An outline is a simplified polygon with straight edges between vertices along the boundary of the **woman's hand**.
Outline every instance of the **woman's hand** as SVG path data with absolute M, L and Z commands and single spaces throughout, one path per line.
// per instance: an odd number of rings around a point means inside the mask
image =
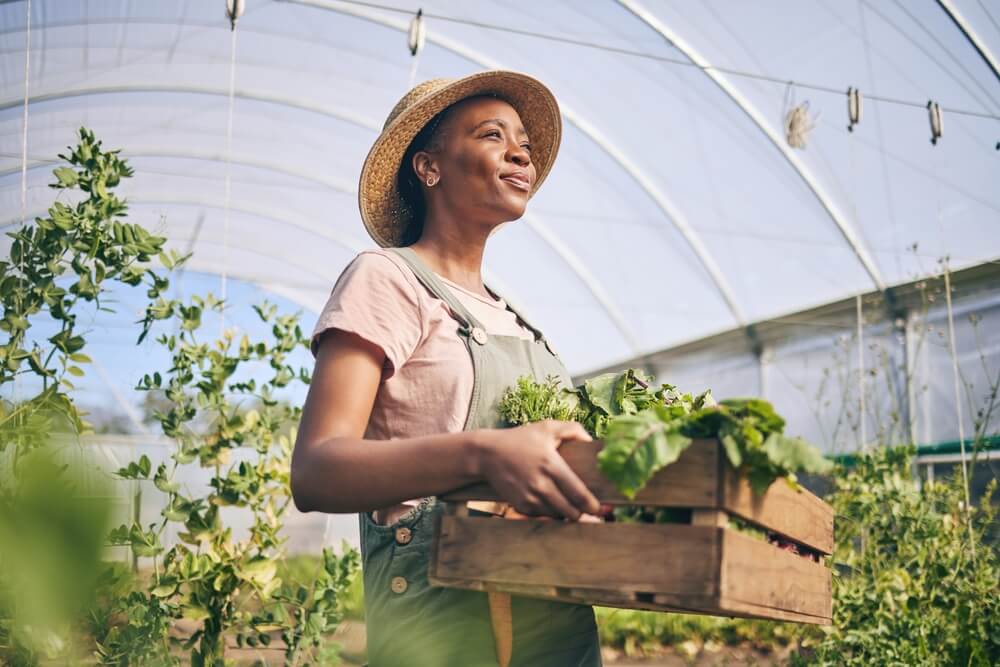
M 581 425 L 575 422 L 546 420 L 513 428 L 482 431 L 479 470 L 482 476 L 514 510 L 525 515 L 541 515 L 578 520 L 585 514 L 596 514 L 601 510 L 599 502 L 556 450 L 565 441 L 592 441 L 591 437 Z

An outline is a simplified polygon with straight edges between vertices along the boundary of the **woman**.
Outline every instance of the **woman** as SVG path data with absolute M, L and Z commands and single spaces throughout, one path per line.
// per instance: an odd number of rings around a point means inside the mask
M 313 333 L 315 369 L 293 455 L 291 481 L 294 500 L 300 511 L 359 512 L 369 659 L 371 667 L 599 666 L 601 662 L 595 621 L 591 606 L 428 586 L 427 573 L 434 518 L 444 507 L 435 496 L 476 481 L 488 481 L 517 513 L 573 520 L 592 518 L 600 504 L 556 451 L 563 442 L 591 438 L 577 423 L 550 421 L 502 430 L 496 404 L 521 375 L 556 376 L 569 386 L 570 376 L 543 336 L 482 283 L 481 264 L 487 238 L 503 223 L 518 219 L 552 166 L 562 136 L 559 109 L 550 91 L 538 81 L 514 72 L 492 71 L 455 80 L 437 79 L 417 85 L 392 110 L 364 165 L 358 190 L 362 219 L 381 249 L 359 253 L 340 277 Z M 506 510 L 489 504 L 471 512 Z

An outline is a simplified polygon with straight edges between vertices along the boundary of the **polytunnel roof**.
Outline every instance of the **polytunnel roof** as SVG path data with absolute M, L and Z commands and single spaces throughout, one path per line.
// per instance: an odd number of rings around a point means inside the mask
M 26 216 L 40 215 L 52 203 L 51 164 L 83 124 L 129 159 L 137 174 L 122 187 L 133 219 L 163 231 L 174 246 L 195 251 L 189 269 L 248 281 L 318 312 L 338 275 L 355 253 L 374 246 L 359 220 L 356 191 L 361 164 L 392 106 L 415 81 L 494 68 L 521 70 L 551 86 L 564 112 L 564 138 L 553 171 L 522 218 L 490 238 L 485 279 L 543 328 L 574 374 L 794 311 L 911 280 L 936 269 L 943 255 L 958 269 L 1000 257 L 1000 122 L 1000 79 L 943 7 L 958 16 L 988 58 L 1000 53 L 1000 4 L 983 0 L 743 2 L 565 1 L 499 3 L 386 0 L 386 4 L 313 0 L 250 0 L 233 34 L 223 0 L 175 2 L 33 2 L 31 7 Z M 27 1 L 0 3 L 0 201 L 7 228 L 21 220 L 21 170 Z M 784 111 L 805 101 L 815 126 L 804 149 L 789 148 L 783 129 Z M 418 7 L 426 16 L 427 45 L 414 59 L 405 34 Z M 849 133 L 845 90 L 853 85 L 864 95 L 862 122 Z M 228 97 L 235 34 L 229 206 L 226 193 Z M 943 107 L 943 137 L 931 145 L 927 100 Z

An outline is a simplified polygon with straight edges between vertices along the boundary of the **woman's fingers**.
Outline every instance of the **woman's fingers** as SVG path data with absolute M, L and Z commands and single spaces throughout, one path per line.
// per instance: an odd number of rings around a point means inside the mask
M 561 456 L 557 456 L 553 460 L 554 470 L 553 479 L 562 495 L 581 513 L 597 514 L 600 510 L 600 502 Z
M 561 421 L 553 420 L 550 422 L 553 433 L 560 441 L 559 445 L 566 440 L 576 440 L 589 442 L 593 439 L 583 426 L 577 422 L 571 421 Z
M 574 521 L 578 519 L 582 512 L 578 509 L 566 498 L 554 483 L 551 490 L 546 498 L 547 503 L 554 511 L 553 516 L 560 518 L 566 518 Z

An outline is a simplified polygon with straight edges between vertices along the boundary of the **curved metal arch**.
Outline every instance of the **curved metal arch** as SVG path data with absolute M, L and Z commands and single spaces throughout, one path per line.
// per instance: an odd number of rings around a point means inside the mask
M 680 209 L 632 160 L 577 112 L 561 102 L 560 109 L 567 121 L 575 126 L 624 170 L 657 205 L 681 234 L 705 269 L 738 324 L 742 325 L 747 322 L 731 288 L 722 271 Z M 291 3 L 346 14 L 403 32 L 408 32 L 408 23 L 385 17 L 361 7 L 338 5 L 320 0 L 285 0 Z M 427 40 L 467 60 L 487 69 L 505 69 L 502 64 L 456 40 L 432 32 L 427 34 Z
M 565 263 L 590 292 L 624 338 L 630 349 L 637 354 L 640 350 L 640 346 L 625 318 L 610 296 L 585 265 L 559 237 L 551 232 L 539 217 L 526 214 L 522 219 Z M 309 174 L 296 172 L 263 162 L 251 163 L 241 160 L 232 162 L 267 169 L 293 176 L 298 176 L 325 185 L 330 185 Z M 163 153 L 168 157 L 193 157 L 197 159 L 217 159 L 224 163 L 224 156 L 215 157 L 194 155 L 178 151 L 168 153 L 154 148 L 154 152 L 147 152 L 147 156 L 156 157 Z M 487 282 L 503 293 L 513 296 L 504 282 L 488 271 L 484 271 L 485 276 L 489 276 Z M 337 189 L 350 194 L 357 194 L 356 186 L 352 185 Z M 13 170 L 0 171 L 0 178 L 10 174 Z M 139 155 L 141 151 L 126 153 L 126 157 Z M 43 167 L 45 163 L 32 165 L 32 169 Z M 0 230 L 12 223 L 0 224 Z M 515 303 L 519 303 L 516 299 L 512 299 Z M 20 167 L 15 170 L 20 173 Z
M 216 96 L 229 98 L 229 90 L 222 88 L 203 86 L 152 84 L 131 84 L 127 85 L 83 87 L 54 93 L 40 93 L 30 94 L 29 104 L 95 95 L 142 93 L 174 93 Z M 237 89 L 233 92 L 235 97 L 246 100 L 269 103 L 310 112 L 349 123 L 377 133 L 382 128 L 362 115 L 343 109 L 335 109 L 328 106 L 315 104 L 309 101 L 286 96 Z M 24 101 L 23 96 L 16 99 L 0 101 L 0 112 L 23 105 Z
M 230 210 L 264 218 L 292 226 L 331 241 L 352 252 L 357 253 L 370 248 L 370 243 L 363 242 L 350 236 L 334 232 L 326 227 L 317 227 L 304 218 L 290 217 L 284 212 L 257 207 L 251 208 L 230 205 Z M 175 197 L 167 195 L 154 195 L 146 196 L 133 194 L 128 196 L 128 202 L 144 205 L 155 205 L 160 204 L 203 207 L 224 210 L 225 206 L 222 202 L 190 197 Z M 514 304 L 523 303 L 509 288 L 506 282 L 484 269 L 484 280 L 493 287 L 508 295 Z M 20 216 L 0 223 L 0 231 L 20 223 Z M 36 209 L 25 216 L 30 220 L 46 214 L 48 210 Z M 234 275 L 229 270 L 226 275 Z
M 242 156 L 228 160 L 231 164 L 253 168 L 261 169 L 304 180 L 347 194 L 356 195 L 357 190 L 355 184 L 324 178 L 307 171 L 294 169 L 250 157 Z M 172 158 L 202 160 L 213 162 L 226 162 L 225 156 L 220 153 L 189 151 L 179 151 L 154 147 L 122 150 L 122 158 Z M 34 164 L 28 164 L 28 170 L 34 170 L 60 163 L 62 160 L 45 158 L 34 158 Z M 0 170 L 0 179 L 15 174 L 20 174 L 20 166 L 11 168 Z
M 950 0 L 937 0 L 937 3 L 961 32 L 974 48 L 992 71 L 996 78 L 1000 81 L 1000 65 L 997 58 L 954 6 Z
M 240 267 L 228 267 L 225 273 L 228 278 L 253 284 L 281 296 L 314 313 L 318 313 L 322 308 L 322 303 L 314 302 L 302 296 L 302 289 L 295 286 L 272 282 L 250 272 L 241 270 Z M 323 280 L 326 289 L 331 288 L 337 276 L 327 276 L 311 268 L 302 266 L 289 258 L 259 251 L 246 245 L 230 242 L 229 247 L 247 252 L 276 259 L 302 270 L 311 275 Z M 184 263 L 184 271 L 222 276 L 218 262 L 198 258 L 195 254 Z M 199 240 L 198 243 L 210 245 L 222 245 L 221 242 Z M 189 241 L 189 238 L 177 238 L 176 241 Z
M 307 219 L 291 216 L 281 211 L 258 207 L 246 207 L 230 204 L 230 210 L 248 215 L 261 217 L 292 226 L 330 241 L 354 253 L 358 253 L 371 246 L 349 235 L 337 232 L 327 227 L 319 227 L 309 223 Z M 127 202 L 149 205 L 163 204 L 167 205 L 198 206 L 223 210 L 225 203 L 205 199 L 154 194 L 133 194 L 126 197 Z M 0 230 L 20 224 L 20 216 L 0 223 Z M 47 209 L 37 209 L 27 214 L 26 219 L 32 220 L 47 213 Z
M 635 0 L 618 0 L 620 5 L 656 32 L 695 64 L 744 112 L 765 136 L 769 139 L 808 187 L 835 224 L 878 290 L 886 291 L 886 284 L 868 250 L 847 218 L 813 175 L 810 169 L 774 131 L 760 112 L 729 80 L 725 75 L 712 68 L 711 64 L 694 48 Z

